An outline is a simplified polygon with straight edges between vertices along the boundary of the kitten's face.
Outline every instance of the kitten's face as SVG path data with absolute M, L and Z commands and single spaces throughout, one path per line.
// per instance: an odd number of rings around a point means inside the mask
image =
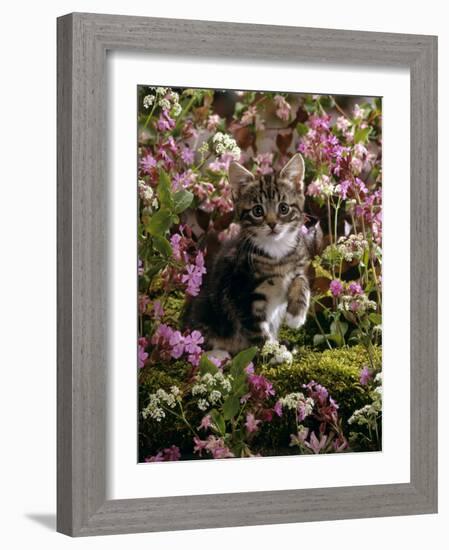
M 279 257 L 284 255 L 296 245 L 298 233 L 303 220 L 304 195 L 303 188 L 304 163 L 300 154 L 296 154 L 281 171 L 279 175 L 263 176 L 256 178 L 238 163 L 232 163 L 229 170 L 229 179 L 232 187 L 236 213 L 243 232 L 259 247 L 272 256 Z

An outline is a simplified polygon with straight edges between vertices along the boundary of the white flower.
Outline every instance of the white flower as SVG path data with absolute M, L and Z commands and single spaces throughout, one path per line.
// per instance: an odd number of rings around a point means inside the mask
M 176 102 L 173 106 L 171 112 L 174 117 L 176 117 L 180 115 L 182 111 L 182 108 L 180 104 Z
M 159 100 L 158 105 L 162 108 L 166 110 L 169 110 L 170 108 L 170 103 L 168 99 L 163 98 Z
M 346 117 L 342 116 L 341 116 L 337 118 L 336 122 L 336 126 L 339 130 L 343 131 L 348 129 L 351 123 L 350 122 Z
M 155 97 L 152 95 L 146 95 L 143 100 L 143 104 L 144 108 L 148 109 L 153 105 Z
M 359 119 L 363 119 L 366 115 L 366 109 L 361 108 L 358 104 L 355 104 L 353 110 L 353 114 L 354 118 Z
M 157 87 L 156 89 L 156 93 L 160 95 L 165 95 L 167 92 L 167 88 L 161 87 Z
M 218 390 L 214 390 L 210 393 L 209 397 L 209 401 L 213 404 L 215 404 L 221 399 L 222 395 Z
M 151 394 L 149 403 L 147 407 L 142 410 L 142 416 L 145 420 L 149 417 L 159 422 L 166 416 L 165 412 L 160 406 L 160 401 L 156 394 Z
M 224 134 L 222 132 L 218 132 L 213 136 L 212 140 L 214 143 L 221 142 L 223 138 Z
M 193 396 L 199 395 L 203 395 L 207 393 L 207 388 L 205 384 L 195 384 L 192 388 L 191 392 Z
M 209 402 L 205 399 L 199 399 L 197 404 L 199 409 L 202 411 L 205 411 L 209 406 Z
M 198 149 L 199 152 L 203 155 L 207 154 L 209 151 L 209 146 L 207 142 L 205 140 Z

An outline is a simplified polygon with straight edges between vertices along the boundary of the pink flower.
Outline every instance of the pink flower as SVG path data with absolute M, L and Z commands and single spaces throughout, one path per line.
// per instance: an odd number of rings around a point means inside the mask
M 143 294 L 139 294 L 138 300 L 139 308 L 139 313 L 142 314 L 146 313 L 148 304 L 150 303 L 150 299 L 147 295 Z
M 274 100 L 276 108 L 276 114 L 281 120 L 288 121 L 290 117 L 291 110 L 291 106 L 282 95 L 275 95 Z
M 342 294 L 343 288 L 341 281 L 335 279 L 333 280 L 332 280 L 329 286 L 329 288 L 333 296 L 336 297 L 340 296 Z
M 305 441 L 304 440 L 304 445 L 314 452 L 312 453 L 319 454 L 321 451 L 325 447 L 328 436 L 324 434 L 320 434 L 320 439 L 317 438 L 314 432 L 312 432 L 309 442 Z
M 345 117 L 343 116 L 341 116 L 337 118 L 336 125 L 337 129 L 344 131 L 348 129 L 350 125 L 350 121 Z
M 260 420 L 256 420 L 256 419 L 253 413 L 248 413 L 246 416 L 246 420 L 245 424 L 244 424 L 249 434 L 257 431 L 258 430 L 258 426 L 261 422 Z
M 350 293 L 354 296 L 363 294 L 363 290 L 360 284 L 356 282 L 351 282 L 349 285 L 349 289 Z
M 145 366 L 145 362 L 147 359 L 149 355 L 145 350 L 144 347 L 139 344 L 138 347 L 138 364 L 139 368 L 143 368 Z
M 253 398 L 260 399 L 264 399 L 269 397 L 275 395 L 275 391 L 271 382 L 263 376 L 254 374 L 249 374 L 248 380 L 250 387 L 250 391 Z
M 181 157 L 184 163 L 188 165 L 189 165 L 193 164 L 194 160 L 194 151 L 188 147 L 184 147 L 181 151 Z
M 150 171 L 157 166 L 157 162 L 151 154 L 147 154 L 146 156 L 141 158 L 140 163 L 140 165 L 143 171 L 148 174 L 152 172 Z
M 181 277 L 181 281 L 187 284 L 186 292 L 192 296 L 197 296 L 200 290 L 202 282 L 202 276 L 206 273 L 206 269 L 204 266 L 204 257 L 202 252 L 200 251 L 197 255 L 195 259 L 195 264 L 188 264 L 186 267 L 186 273 Z
M 158 130 L 162 132 L 172 130 L 175 126 L 175 122 L 169 115 L 168 111 L 164 109 L 161 114 L 159 120 L 158 120 L 156 125 Z
M 215 131 L 220 122 L 220 118 L 218 114 L 213 114 L 208 117 L 208 118 L 206 127 L 208 131 L 213 132 Z
M 184 352 L 185 347 L 184 342 L 184 338 L 179 331 L 174 331 L 170 337 L 169 342 L 171 348 L 171 356 L 176 359 L 180 358 Z
M 212 424 L 211 416 L 209 415 L 207 415 L 203 417 L 200 424 L 197 429 L 202 429 L 207 430 Z
M 163 450 L 158 452 L 156 455 L 145 458 L 145 462 L 149 463 L 153 462 L 172 461 L 176 461 L 180 459 L 181 455 L 180 451 L 178 447 L 173 444 L 171 447 L 163 449 Z
M 247 374 L 254 374 L 255 371 L 253 362 L 250 362 L 244 369 Z
M 157 328 L 152 338 L 151 343 L 154 345 L 159 345 L 165 342 L 168 343 L 173 333 L 173 329 L 167 325 L 162 323 Z
M 194 452 L 199 454 L 201 457 L 203 449 L 207 451 L 211 454 L 214 459 L 229 458 L 234 457 L 234 455 L 224 443 L 223 439 L 210 435 L 206 440 L 202 440 L 195 435 L 193 439 L 194 443 Z
M 201 344 L 204 343 L 204 339 L 200 332 L 195 330 L 189 335 L 185 336 L 184 340 L 185 348 L 185 353 L 189 353 L 188 360 L 193 366 L 197 366 L 199 363 L 200 357 L 202 353 Z
M 240 122 L 242 126 L 246 126 L 253 123 L 257 114 L 257 107 L 255 106 L 249 106 L 248 108 L 243 114 Z
M 283 409 L 282 404 L 280 401 L 277 401 L 275 405 L 273 410 L 277 415 L 277 416 L 281 417 L 283 413 Z
M 153 303 L 152 315 L 155 320 L 160 320 L 164 315 L 164 310 L 162 305 L 160 301 L 156 299 Z
M 191 332 L 191 334 L 186 336 L 184 340 L 185 344 L 185 348 L 186 352 L 191 353 L 195 353 L 201 350 L 200 344 L 204 343 L 204 339 L 202 335 L 198 330 L 195 330 Z
M 267 175 L 273 173 L 273 169 L 272 165 L 273 161 L 273 153 L 262 153 L 257 155 L 254 159 L 257 166 L 256 173 L 258 175 Z
M 367 385 L 369 381 L 373 379 L 372 373 L 368 367 L 364 366 L 361 371 L 360 374 L 359 380 L 361 385 Z
M 195 435 L 193 439 L 194 443 L 194 450 L 193 448 L 194 453 L 198 453 L 201 457 L 202 455 L 202 451 L 206 449 L 207 445 L 207 440 L 202 440 L 198 437 L 196 436 Z

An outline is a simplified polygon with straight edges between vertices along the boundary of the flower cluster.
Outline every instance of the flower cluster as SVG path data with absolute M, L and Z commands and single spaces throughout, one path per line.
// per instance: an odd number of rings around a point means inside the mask
M 261 353 L 264 358 L 269 360 L 270 363 L 277 364 L 291 364 L 293 360 L 293 354 L 288 350 L 286 346 L 276 341 L 267 341 L 262 348 Z
M 183 334 L 179 331 L 167 325 L 162 323 L 157 328 L 151 339 L 152 345 L 158 348 L 161 358 L 167 358 L 180 359 L 183 355 L 194 366 L 198 365 L 202 350 L 201 346 L 204 342 L 204 338 L 198 330 L 191 331 L 191 333 L 187 332 Z
M 213 459 L 231 458 L 235 456 L 225 444 L 223 438 L 220 438 L 213 435 L 210 435 L 206 440 L 202 440 L 196 436 L 194 438 L 194 452 L 202 456 L 202 452 L 205 451 L 211 455 Z
M 228 135 L 221 132 L 217 132 L 213 137 L 212 140 L 215 153 L 219 156 L 226 154 L 230 155 L 235 160 L 240 160 L 241 151 L 236 142 L 235 139 Z
M 198 398 L 197 405 L 201 411 L 206 411 L 209 407 L 218 405 L 217 404 L 228 396 L 232 385 L 232 375 L 224 375 L 221 371 L 217 371 L 215 374 L 207 373 L 202 376 L 199 376 L 196 382 L 192 387 L 191 392 L 192 396 Z
M 141 414 L 144 419 L 150 418 L 159 422 L 166 416 L 166 411 L 171 409 L 172 410 L 176 407 L 177 403 L 181 401 L 181 394 L 180 389 L 176 386 L 172 386 L 169 393 L 160 387 L 154 394 L 149 394 L 149 404 L 142 410 Z
M 172 461 L 176 461 L 180 460 L 181 456 L 180 449 L 175 445 L 173 445 L 168 448 L 163 449 L 153 456 L 146 457 L 144 461 L 147 463 L 156 462 Z

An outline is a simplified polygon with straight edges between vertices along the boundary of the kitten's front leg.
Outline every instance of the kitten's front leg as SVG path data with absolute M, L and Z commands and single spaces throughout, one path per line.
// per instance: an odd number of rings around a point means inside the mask
M 252 325 L 251 329 L 252 334 L 251 337 L 252 343 L 255 343 L 262 346 L 266 341 L 273 341 L 277 339 L 272 332 L 272 328 L 267 317 L 267 297 L 260 293 L 253 302 L 252 305 Z
M 310 301 L 310 289 L 308 280 L 305 274 L 302 274 L 295 277 L 290 285 L 287 296 L 287 311 L 285 319 L 286 324 L 291 328 L 296 329 L 300 327 L 305 323 Z

